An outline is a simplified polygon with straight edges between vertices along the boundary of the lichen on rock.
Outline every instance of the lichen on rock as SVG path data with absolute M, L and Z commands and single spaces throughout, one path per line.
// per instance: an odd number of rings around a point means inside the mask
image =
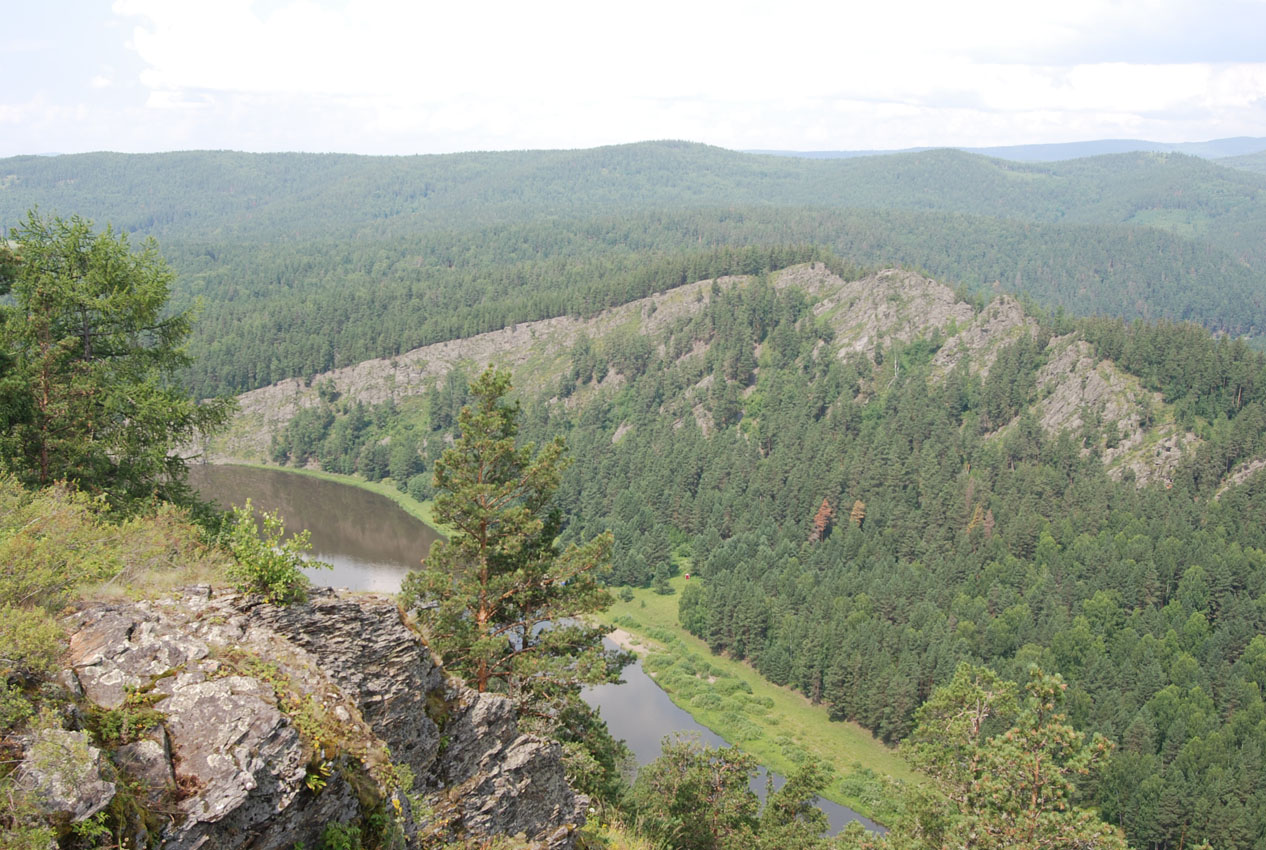
M 40 809 L 54 820 L 75 823 L 84 821 L 109 805 L 116 792 L 116 783 L 105 778 L 109 771 L 99 748 L 92 746 L 84 732 L 45 728 L 38 731 L 25 745 L 24 757 L 18 771 L 18 787 L 31 795 Z
M 262 604 L 257 598 L 201 587 L 167 599 L 89 604 L 70 618 L 69 684 L 80 687 L 88 712 L 127 712 L 140 692 L 158 721 L 114 744 L 109 760 L 128 776 L 143 803 L 168 814 L 157 845 L 166 848 L 289 848 L 299 843 L 315 846 L 326 824 L 357 822 L 373 812 L 388 813 L 399 836 L 412 846 L 476 836 L 521 835 L 526 845 L 569 848 L 588 802 L 566 784 L 558 744 L 519 733 L 509 700 L 472 691 L 447 676 L 390 598 L 314 590 L 306 603 L 285 607 Z M 82 820 L 108 803 L 114 787 L 99 776 L 102 755 L 82 732 L 43 732 L 73 737 L 93 757 L 74 761 L 99 779 L 78 783 L 102 793 L 65 801 L 66 816 Z M 28 781 L 52 787 L 47 775 L 30 768 Z M 401 777 L 414 777 L 410 795 Z

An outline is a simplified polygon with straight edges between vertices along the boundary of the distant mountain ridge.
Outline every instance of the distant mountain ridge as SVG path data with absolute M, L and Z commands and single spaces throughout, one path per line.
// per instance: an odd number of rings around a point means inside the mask
M 956 147 L 952 149 L 974 154 L 1021 162 L 1053 162 L 1112 154 L 1144 152 L 1180 153 L 1207 159 L 1220 159 L 1240 157 L 1266 152 L 1266 137 L 1231 137 L 1200 142 L 1167 143 L 1132 139 L 1107 139 L 1073 142 L 977 147 Z M 934 147 L 917 147 L 905 149 L 820 151 L 754 150 L 749 153 L 816 159 L 852 158 L 903 153 L 914 153 L 938 149 Z M 1237 163 L 1227 162 L 1230 167 L 1240 167 Z
M 752 284 L 747 276 L 693 282 L 583 318 L 560 317 L 423 347 L 389 358 L 368 360 L 304 380 L 287 380 L 239 395 L 240 409 L 229 431 L 216 440 L 210 454 L 213 462 L 266 462 L 269 441 L 303 410 L 319 406 L 323 387 L 334 387 L 340 396 L 371 405 L 404 403 L 435 388 L 454 370 L 472 374 L 489 361 L 514 370 L 516 385 L 530 394 L 550 394 L 568 374 L 577 345 L 614 348 L 630 331 L 659 350 L 668 350 L 670 329 L 704 310 L 719 291 Z M 973 375 L 987 376 L 1001 350 L 1023 337 L 1034 337 L 1038 325 L 1013 298 L 1004 295 L 981 309 L 962 301 L 945 285 L 911 272 L 890 269 L 847 282 L 817 262 L 776 272 L 771 277 L 775 289 L 798 291 L 813 304 L 813 312 L 833 333 L 832 350 L 841 361 L 854 355 L 883 361 L 883 348 L 932 337 L 944 338 L 932 363 L 939 381 L 962 362 Z M 1118 479 L 1127 471 L 1138 484 L 1166 479 L 1197 438 L 1176 426 L 1172 413 L 1159 395 L 1142 390 L 1138 380 L 1094 356 L 1089 345 L 1072 334 L 1050 340 L 1045 349 L 1051 364 L 1040 374 L 1031 408 L 1043 429 L 1053 436 L 1065 430 L 1081 433 L 1088 418 L 1107 422 L 1122 433 L 1113 444 L 1096 446 L 1112 476 Z M 713 420 L 696 408 L 697 423 L 707 434 L 715 429 Z M 708 346 L 693 349 L 690 357 L 701 358 Z M 699 391 L 697 402 L 705 406 L 707 393 Z M 1146 423 L 1138 411 L 1149 409 Z M 1015 423 L 1008 420 L 999 434 Z
M 1220 164 L 1247 171 L 1266 174 L 1266 149 L 1259 152 L 1240 156 L 1228 157 L 1219 161 Z
M 671 140 L 570 151 L 554 150 L 395 157 L 330 154 L 248 154 L 217 150 L 155 154 L 90 154 L 0 159 L 0 223 L 11 224 L 36 204 L 47 212 L 76 212 L 130 231 L 165 239 L 316 237 L 356 234 L 374 237 L 520 221 L 541 216 L 578 216 L 723 205 L 938 210 L 1039 222 L 1128 223 L 1137 212 L 1162 208 L 1195 211 L 1206 219 L 1266 215 L 1266 181 L 1195 158 L 1161 151 L 1123 153 L 1040 164 L 1008 162 L 950 149 L 837 159 L 762 156 Z M 1251 248 L 1261 241 L 1247 236 L 1241 243 Z
M 79 214 L 130 233 L 158 238 L 178 275 L 173 307 L 204 306 L 189 350 L 198 365 L 188 379 L 201 395 L 240 391 L 434 343 L 561 315 L 584 315 L 709 275 L 757 272 L 771 256 L 815 246 L 856 267 L 907 266 L 973 289 L 1023 294 L 1039 304 L 1076 313 L 1191 320 L 1232 335 L 1262 336 L 1266 325 L 1266 176 L 1177 153 L 1136 152 L 1041 164 L 1013 162 L 950 150 L 837 160 L 760 156 L 684 142 L 662 141 L 579 150 L 529 151 L 398 157 L 205 151 L 145 155 L 95 154 L 0 159 L 0 228 L 19 223 L 32 206 L 46 214 Z

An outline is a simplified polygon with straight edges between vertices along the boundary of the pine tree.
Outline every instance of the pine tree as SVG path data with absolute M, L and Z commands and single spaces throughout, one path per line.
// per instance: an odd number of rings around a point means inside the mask
M 861 528 L 864 522 L 866 515 L 866 505 L 862 500 L 858 499 L 853 504 L 850 514 L 850 522 L 856 527 Z
M 1017 702 L 1015 686 L 986 669 L 963 664 L 958 668 L 951 683 L 937 690 L 915 714 L 918 725 L 905 744 L 911 762 L 932 777 L 948 802 L 949 810 L 928 809 L 893 831 L 894 846 L 930 847 L 955 846 L 986 848 L 1093 848 L 1123 850 L 1126 846 L 1122 833 L 1102 822 L 1095 812 L 1077 807 L 1075 778 L 1085 775 L 1108 754 L 1111 745 L 1099 734 L 1089 741 L 1069 725 L 1059 708 L 1065 686 L 1059 676 L 1049 676 L 1032 666 L 1027 699 Z M 1000 721 L 1010 720 L 1010 726 L 1003 731 Z
M 78 217 L 43 219 L 32 212 L 21 226 L 11 229 L 8 244 L 0 243 L 0 294 L 11 293 L 11 306 L 0 303 L 0 465 L 11 469 L 27 486 L 45 486 L 60 479 L 107 498 L 117 508 L 151 498 L 186 499 L 185 462 L 177 448 L 224 424 L 233 406 L 226 400 L 201 405 L 174 384 L 175 373 L 190 362 L 182 346 L 191 329 L 191 314 L 167 310 L 173 274 L 152 243 L 134 252 L 125 236 L 110 229 L 94 234 L 91 223 Z
M 448 539 L 435 542 L 421 569 L 408 574 L 402 586 L 402 602 L 408 609 L 416 606 L 431 647 L 441 654 L 449 670 L 463 676 L 476 690 L 505 693 L 515 700 L 522 714 L 555 719 L 578 697 L 580 686 L 615 681 L 628 656 L 603 650 L 603 630 L 579 619 L 609 606 L 612 597 L 597 583 L 597 574 L 608 567 L 612 538 L 609 532 L 559 551 L 554 544 L 562 528 L 562 515 L 551 503 L 567 461 L 561 436 L 538 449 L 517 445 L 519 406 L 504 400 L 511 388 L 509 373 L 489 367 L 470 386 L 472 401 L 459 412 L 459 437 L 434 465 L 435 519 L 454 530 Z

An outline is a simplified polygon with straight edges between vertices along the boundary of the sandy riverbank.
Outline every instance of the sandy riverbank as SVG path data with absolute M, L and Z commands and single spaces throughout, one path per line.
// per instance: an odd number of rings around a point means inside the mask
M 624 650 L 636 653 L 640 656 L 645 655 L 649 652 L 649 648 L 645 642 L 640 638 L 621 628 L 615 627 L 606 636 L 619 647 Z

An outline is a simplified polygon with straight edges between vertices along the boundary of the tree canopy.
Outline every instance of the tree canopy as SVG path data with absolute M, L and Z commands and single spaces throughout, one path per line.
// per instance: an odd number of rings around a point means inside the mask
M 778 790 L 768 787 L 764 807 L 750 785 L 757 772 L 756 760 L 736 747 L 712 749 L 689 737 L 664 738 L 660 757 L 640 770 L 626 803 L 643 833 L 659 846 L 691 850 L 809 850 L 833 846 L 825 835 L 829 821 L 816 804 L 818 795 L 830 780 L 828 769 L 811 759 L 801 763 Z
M 578 696 L 582 686 L 616 681 L 620 670 L 630 659 L 626 653 L 603 649 L 604 630 L 581 619 L 607 607 L 612 599 L 597 579 L 608 566 L 612 539 L 609 533 L 559 549 L 555 543 L 564 523 L 561 511 L 551 501 L 566 463 L 564 442 L 560 436 L 540 447 L 517 444 L 519 406 L 505 399 L 511 388 L 509 373 L 489 367 L 470 386 L 471 403 L 460 409 L 456 442 L 434 463 L 435 519 L 453 531 L 447 540 L 436 541 L 420 569 L 409 574 L 402 584 L 402 604 L 417 609 L 431 646 L 441 654 L 448 669 L 464 677 L 476 690 L 506 693 L 529 723 L 568 742 L 583 738 L 591 758 L 607 761 L 600 773 L 614 774 L 609 736 L 594 724 Z
M 134 251 L 125 236 L 108 228 L 97 234 L 85 219 L 43 218 L 31 211 L 23 225 L 11 229 L 9 245 L 0 246 L 0 290 L 12 294 L 13 304 L 0 309 L 0 461 L 30 487 L 62 480 L 107 497 L 116 507 L 152 496 L 178 500 L 185 497 L 185 460 L 177 450 L 225 421 L 231 406 L 222 400 L 199 404 L 174 383 L 173 375 L 189 363 L 181 347 L 191 328 L 191 314 L 166 312 L 173 274 L 151 241 Z
M 1069 725 L 1060 708 L 1066 686 L 1060 678 L 1031 667 L 1026 699 L 1017 706 L 1014 685 L 997 677 L 991 670 L 961 663 L 950 683 L 938 689 L 916 713 L 917 726 L 904 745 L 912 762 L 932 777 L 948 802 L 948 811 L 925 811 L 895 832 L 896 845 L 918 835 L 912 846 L 1000 848 L 1097 848 L 1125 850 L 1124 836 L 1100 820 L 1096 813 L 1077 805 L 1076 782 L 1101 763 L 1111 749 L 1103 735 L 1086 736 Z

